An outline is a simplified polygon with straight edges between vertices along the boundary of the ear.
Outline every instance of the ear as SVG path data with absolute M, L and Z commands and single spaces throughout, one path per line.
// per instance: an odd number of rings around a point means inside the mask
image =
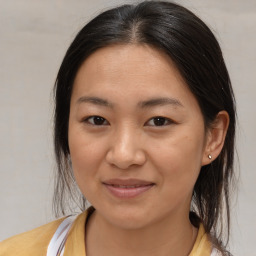
M 206 140 L 203 157 L 202 156 L 202 161 L 201 166 L 209 164 L 218 157 L 223 147 L 225 140 L 225 139 L 229 124 L 229 116 L 227 112 L 225 111 L 220 111 L 217 115 L 213 123 L 206 133 Z M 210 158 L 208 157 L 211 156 Z

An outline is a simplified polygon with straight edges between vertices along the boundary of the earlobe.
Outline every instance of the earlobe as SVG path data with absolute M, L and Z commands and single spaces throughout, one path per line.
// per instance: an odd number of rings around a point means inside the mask
M 207 132 L 206 139 L 206 143 L 203 156 L 202 159 L 202 166 L 205 165 L 209 164 L 217 158 L 221 151 L 223 147 L 225 140 L 225 139 L 229 124 L 229 116 L 227 112 L 225 111 L 220 111 L 217 115 L 213 123 L 210 128 L 209 127 Z

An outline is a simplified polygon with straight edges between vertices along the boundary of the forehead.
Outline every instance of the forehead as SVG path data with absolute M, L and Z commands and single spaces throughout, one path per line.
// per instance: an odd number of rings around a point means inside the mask
M 154 75 L 164 75 L 159 73 L 159 69 L 162 69 L 163 72 L 168 72 L 171 68 L 181 80 L 182 79 L 179 73 L 174 64 L 168 55 L 161 51 L 157 50 L 157 49 L 145 44 L 115 44 L 100 49 L 95 52 L 88 57 L 84 62 L 80 68 L 77 75 L 78 77 L 80 73 L 86 71 L 91 74 L 95 74 L 97 72 L 101 72 L 101 73 L 109 76 L 117 71 L 129 71 L 129 74 L 132 75 L 142 76 L 146 74 L 151 74 L 155 69 Z
M 171 97 L 178 97 L 194 98 L 188 87 L 173 62 L 167 54 L 148 45 L 129 44 L 127 45 L 112 45 L 98 50 L 87 58 L 79 69 L 74 82 L 73 91 L 73 95 L 82 96 L 85 94 L 91 96 L 106 96 L 103 94 L 107 93 L 121 97 L 127 98 L 137 96 L 135 97 L 143 101 L 143 97 L 153 97 L 157 96 L 164 97 L 166 93 Z M 97 95 L 92 95 L 96 93 Z

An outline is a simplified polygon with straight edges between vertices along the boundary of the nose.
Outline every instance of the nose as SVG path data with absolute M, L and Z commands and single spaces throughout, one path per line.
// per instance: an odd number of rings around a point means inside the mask
M 126 129 L 124 130 L 114 134 L 113 138 L 111 141 L 109 149 L 106 156 L 106 159 L 109 164 L 114 165 L 120 169 L 127 169 L 132 166 L 140 166 L 144 164 L 146 160 L 146 155 L 143 149 L 143 143 L 142 143 L 140 134 L 136 134 L 136 132 L 129 131 Z

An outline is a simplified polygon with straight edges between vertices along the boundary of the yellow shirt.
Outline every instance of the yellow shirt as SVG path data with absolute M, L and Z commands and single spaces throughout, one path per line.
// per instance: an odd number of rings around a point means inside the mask
M 46 256 L 48 245 L 55 232 L 60 224 L 64 220 L 62 218 L 25 233 L 12 237 L 0 243 L 0 256 L 42 256 Z M 64 256 L 76 255 L 81 256 L 86 256 L 85 249 L 84 229 L 86 221 L 88 215 L 88 211 L 86 211 L 77 217 L 71 229 L 67 240 L 65 246 Z M 202 223 L 199 228 L 198 234 L 193 248 L 189 256 L 210 256 L 211 252 L 211 244 L 208 239 L 207 235 L 204 230 Z

